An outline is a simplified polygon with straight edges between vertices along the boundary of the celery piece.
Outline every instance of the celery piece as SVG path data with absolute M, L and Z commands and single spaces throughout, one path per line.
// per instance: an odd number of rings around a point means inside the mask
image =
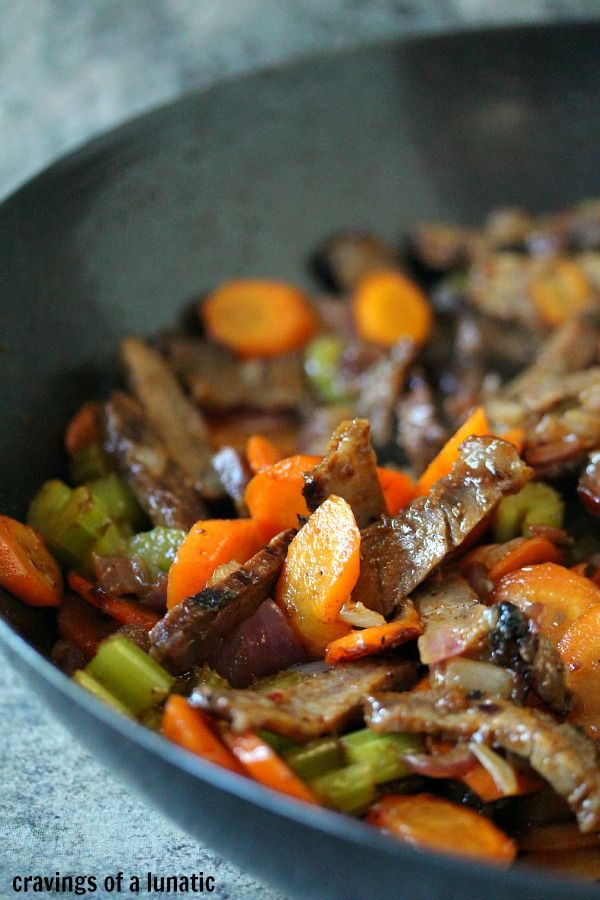
M 422 749 L 422 740 L 418 735 L 401 733 L 389 734 L 378 734 L 367 728 L 343 736 L 340 740 L 343 747 L 347 764 L 367 763 L 371 768 L 372 776 L 375 784 L 380 784 L 410 774 L 410 770 L 402 760 L 402 755 L 408 751 L 418 751 Z
M 268 730 L 262 729 L 257 731 L 258 736 L 266 743 L 277 753 L 282 756 L 288 752 L 298 748 L 299 745 L 291 739 Z
M 174 678 L 148 655 L 121 634 L 115 634 L 103 641 L 94 657 L 87 665 L 85 671 L 98 681 L 137 717 L 156 706 L 164 700 L 175 682 Z
M 181 529 L 158 526 L 149 531 L 136 534 L 127 541 L 127 555 L 141 558 L 154 578 L 169 570 L 179 547 L 187 533 Z
M 126 552 L 126 541 L 119 526 L 110 520 L 102 532 L 92 545 L 92 554 L 99 556 L 123 556 Z
M 62 481 L 56 479 L 46 481 L 30 503 L 27 515 L 27 523 L 44 536 L 45 529 L 49 528 L 54 517 L 67 503 L 71 494 L 71 489 Z
M 73 675 L 73 680 L 83 687 L 97 698 L 109 706 L 126 716 L 132 718 L 131 711 L 124 705 L 100 683 L 88 673 L 84 670 L 77 670 Z
M 287 763 L 302 780 L 309 781 L 325 774 L 344 765 L 344 757 L 340 741 L 333 736 L 313 741 L 306 745 L 289 750 L 283 754 Z
M 81 486 L 72 490 L 69 499 L 65 505 L 49 522 L 44 536 L 50 548 L 65 565 L 78 568 L 82 567 L 88 571 L 93 569 L 91 555 L 96 541 L 106 530 L 110 522 L 106 508 L 100 500 L 92 495 L 87 487 Z
M 357 814 L 363 811 L 374 800 L 376 791 L 371 766 L 366 762 L 360 762 L 325 774 L 309 782 L 310 786 L 321 801 L 334 809 L 351 814 Z
M 349 398 L 348 393 L 340 384 L 339 373 L 339 364 L 344 342 L 334 335 L 326 334 L 313 339 L 305 351 L 305 371 L 314 389 L 321 399 L 327 403 L 336 403 Z
M 109 474 L 112 468 L 109 460 L 103 449 L 99 443 L 95 442 L 89 444 L 73 456 L 69 462 L 69 478 L 73 484 L 78 485 L 101 478 Z
M 550 526 L 554 528 L 562 528 L 564 516 L 564 502 L 560 494 L 552 487 L 542 482 L 530 482 L 516 494 L 502 498 L 496 510 L 493 527 L 495 541 L 501 543 L 519 536 L 528 536 L 530 526 L 539 524 Z
M 134 531 L 139 530 L 146 521 L 145 515 L 131 492 L 125 483 L 116 473 L 113 472 L 102 478 L 91 482 L 86 485 L 94 497 L 98 498 L 105 506 L 110 517 L 117 523 L 125 522 L 129 523 Z

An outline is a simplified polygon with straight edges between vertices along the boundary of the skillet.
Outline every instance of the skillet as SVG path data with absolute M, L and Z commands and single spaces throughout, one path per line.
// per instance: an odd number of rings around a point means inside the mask
M 600 191 L 596 154 L 600 141 L 600 120 L 594 114 L 600 86 L 599 24 L 582 24 L 450 34 L 326 55 L 222 84 L 145 116 L 84 147 L 31 181 L 0 207 L 0 289 L 3 328 L 0 365 L 2 391 L 0 508 L 20 518 L 38 485 L 61 469 L 61 435 L 68 417 L 83 399 L 105 395 L 113 383 L 113 359 L 118 339 L 128 333 L 146 334 L 174 321 L 184 302 L 221 280 L 244 275 L 283 278 L 311 288 L 304 264 L 316 241 L 337 228 L 358 224 L 394 241 L 410 221 L 427 218 L 476 223 L 494 206 L 516 202 L 535 211 L 551 210 Z M 31 686 L 82 742 L 179 824 L 243 868 L 293 896 L 339 898 L 399 897 L 490 898 L 592 898 L 597 889 L 520 866 L 506 872 L 411 850 L 350 819 L 297 805 L 192 757 L 98 704 L 43 658 L 54 638 L 51 614 L 26 609 L 3 593 L 0 597 L 0 645 Z

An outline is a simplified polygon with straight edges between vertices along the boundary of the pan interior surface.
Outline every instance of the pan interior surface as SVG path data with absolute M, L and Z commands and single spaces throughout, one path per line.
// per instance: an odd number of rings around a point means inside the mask
M 520 205 L 535 211 L 552 210 L 600 191 L 596 154 L 600 141 L 600 119 L 594 114 L 600 83 L 599 25 L 584 24 L 450 35 L 320 57 L 218 86 L 207 93 L 189 96 L 95 141 L 30 182 L 0 207 L 0 292 L 4 325 L 0 358 L 2 397 L 0 509 L 23 518 L 30 498 L 43 480 L 62 470 L 61 438 L 67 418 L 85 398 L 105 396 L 115 382 L 114 359 L 119 339 L 129 333 L 147 334 L 173 323 L 184 305 L 223 279 L 258 276 L 288 279 L 313 290 L 305 264 L 316 243 L 331 231 L 350 226 L 368 228 L 397 243 L 406 225 L 423 218 L 475 224 L 495 205 Z M 427 898 L 442 890 L 445 897 L 512 898 L 516 889 L 533 898 L 594 897 L 591 887 L 551 879 L 522 869 L 502 873 L 454 861 L 435 860 L 384 841 L 350 840 L 342 827 L 320 828 L 272 810 L 264 790 L 245 800 L 223 787 L 209 772 L 201 777 L 170 748 L 161 754 L 132 727 L 117 742 L 112 716 L 99 716 L 94 702 L 60 686 L 65 679 L 48 677 L 48 663 L 28 653 L 13 633 L 3 629 L 0 637 L 18 668 L 78 735 L 177 821 L 241 865 L 296 896 Z M 46 652 L 52 635 L 52 616 L 33 614 L 3 594 L 0 612 L 32 644 Z

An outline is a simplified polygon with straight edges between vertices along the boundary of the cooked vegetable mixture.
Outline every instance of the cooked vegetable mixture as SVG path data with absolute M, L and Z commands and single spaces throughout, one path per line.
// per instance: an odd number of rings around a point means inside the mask
M 123 390 L 83 404 L 66 427 L 64 476 L 43 484 L 29 506 L 27 525 L 0 515 L 0 584 L 24 603 L 58 610 L 54 662 L 97 698 L 198 756 L 300 801 L 355 815 L 405 844 L 507 865 L 518 856 L 600 880 L 600 522 L 600 201 L 590 201 L 555 215 L 535 218 L 518 209 L 495 211 L 479 231 L 432 223 L 415 226 L 399 253 L 373 235 L 349 231 L 330 238 L 315 254 L 314 267 L 330 294 L 310 297 L 293 285 L 265 280 L 231 280 L 204 296 L 179 330 L 121 342 Z

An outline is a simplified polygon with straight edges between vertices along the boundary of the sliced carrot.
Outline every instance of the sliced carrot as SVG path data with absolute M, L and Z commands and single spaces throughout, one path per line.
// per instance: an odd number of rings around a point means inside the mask
M 509 601 L 536 619 L 539 628 L 556 645 L 573 622 L 591 607 L 600 603 L 600 588 L 588 579 L 562 566 L 551 562 L 528 566 L 509 573 L 499 580 L 491 596 L 491 602 Z
M 329 644 L 326 649 L 325 656 L 326 662 L 331 665 L 344 661 L 348 661 L 370 655 L 376 654 L 419 637 L 423 630 L 418 614 L 413 608 L 407 616 L 379 626 L 370 627 L 360 630 L 355 630 Z
M 303 474 L 311 471 L 322 458 L 318 456 L 296 455 L 281 460 L 256 474 L 247 486 L 244 497 L 246 505 L 253 519 L 262 523 L 268 528 L 271 537 L 283 530 L 298 527 L 298 516 L 309 517 L 309 511 L 302 493 L 304 483 Z
M 226 282 L 202 302 L 201 317 L 208 334 L 243 358 L 275 356 L 302 347 L 315 332 L 317 321 L 308 299 L 300 290 L 284 282 L 248 279 Z
M 99 440 L 99 415 L 102 405 L 98 402 L 90 401 L 83 404 L 68 423 L 65 435 L 65 448 L 69 456 L 73 456 L 92 443 Z
M 416 488 L 413 479 L 406 473 L 384 467 L 378 467 L 377 472 L 380 484 L 383 492 L 388 515 L 395 515 L 406 506 L 414 499 Z
M 116 622 L 103 614 L 78 596 L 67 593 L 59 609 L 58 616 L 58 630 L 61 637 L 75 646 L 87 660 L 91 659 L 96 653 L 101 642 L 120 627 Z
M 416 492 L 419 496 L 427 494 L 434 483 L 449 474 L 455 461 L 459 455 L 459 446 L 470 436 L 482 436 L 491 434 L 489 423 L 482 407 L 477 407 L 443 447 L 422 474 L 417 484 Z
M 529 294 L 542 321 L 548 325 L 554 327 L 562 324 L 579 313 L 589 308 L 593 301 L 593 294 L 589 281 L 580 266 L 570 259 L 549 259 L 543 267 L 531 278 L 528 288 Z
M 268 533 L 260 522 L 250 519 L 243 518 L 230 520 L 219 519 L 198 521 L 190 530 L 179 548 L 168 573 L 167 592 L 167 608 L 171 608 L 203 589 L 217 567 L 233 560 L 243 564 L 268 542 L 272 534 Z
M 18 521 L 7 516 L 0 516 L 0 585 L 30 606 L 60 606 L 63 584 L 62 576 L 58 565 L 47 549 L 42 539 L 34 530 Z
M 385 347 L 391 347 L 401 339 L 408 338 L 420 345 L 426 341 L 431 330 L 433 318 L 428 299 L 419 286 L 400 272 L 393 270 L 378 270 L 367 274 L 359 280 L 352 298 L 352 310 L 357 332 L 362 339 Z
M 271 466 L 280 460 L 280 455 L 274 444 L 265 436 L 258 434 L 254 434 L 249 437 L 246 446 L 246 457 L 251 470 L 255 474 L 262 470 Z
M 459 776 L 458 780 L 465 784 L 470 790 L 476 794 L 483 803 L 493 802 L 507 796 L 497 785 L 489 772 L 480 762 L 476 762 L 468 771 Z M 517 790 L 508 796 L 518 796 L 535 792 L 543 786 L 542 780 L 533 773 L 528 773 L 516 771 Z
M 309 803 L 318 803 L 314 794 L 308 786 L 298 778 L 290 768 L 274 751 L 269 745 L 253 732 L 238 734 L 228 731 L 224 731 L 223 738 L 232 753 L 247 772 L 254 780 L 268 787 L 281 793 Z
M 367 817 L 369 823 L 383 829 L 389 834 L 413 846 L 430 849 L 439 852 L 474 857 L 505 865 L 512 862 L 516 854 L 516 845 L 488 819 L 468 808 L 430 794 L 402 795 L 391 794 L 381 798 L 371 809 Z
M 557 646 L 565 665 L 567 686 L 573 695 L 573 706 L 568 718 L 573 722 L 582 726 L 593 739 L 600 739 L 600 604 L 591 607 L 575 620 L 567 630 Z
M 179 695 L 173 694 L 167 699 L 164 710 L 162 724 L 162 731 L 168 739 L 192 753 L 222 767 L 230 770 L 239 774 L 243 774 L 243 770 L 237 761 L 210 726 L 208 717 L 201 711 L 190 707 L 185 698 Z
M 516 448 L 519 453 L 521 453 L 523 449 L 525 438 L 525 433 L 523 428 L 514 428 L 499 435 L 502 439 L 512 444 Z
M 461 570 L 474 563 L 482 563 L 487 569 L 490 580 L 495 584 L 506 575 L 524 567 L 549 562 L 562 563 L 562 552 L 549 540 L 541 536 L 535 536 L 530 538 L 519 537 L 502 544 L 493 544 L 483 545 L 474 549 L 462 559 L 460 564 Z
M 332 495 L 320 505 L 291 542 L 276 590 L 276 602 L 286 614 L 292 626 L 309 653 L 317 658 L 322 656 L 328 644 L 350 632 L 350 626 L 337 619 L 343 603 L 348 599 L 358 578 L 360 565 L 360 533 L 349 505 L 343 498 Z
M 92 583 L 76 572 L 70 572 L 67 577 L 70 588 L 78 594 L 86 601 L 114 619 L 122 625 L 136 625 L 150 631 L 161 618 L 158 614 L 133 602 L 120 597 L 116 597 L 108 594 L 94 592 Z

